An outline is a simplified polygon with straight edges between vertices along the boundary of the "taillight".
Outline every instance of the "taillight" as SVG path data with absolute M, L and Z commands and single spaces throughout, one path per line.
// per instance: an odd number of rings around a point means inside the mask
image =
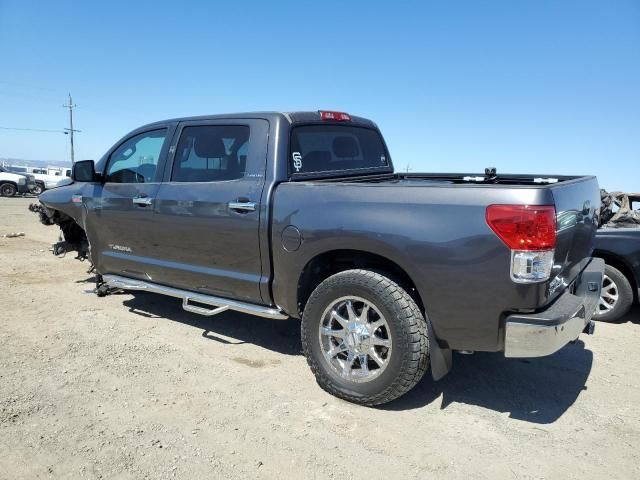
M 518 283 L 532 283 L 548 280 L 553 266 L 554 250 L 556 243 L 556 219 L 555 206 L 507 205 L 489 205 L 486 211 L 486 220 L 488 225 L 511 251 L 511 279 Z
M 554 249 L 556 242 L 556 219 L 554 206 L 505 205 L 489 205 L 486 211 L 486 219 L 488 224 L 503 242 L 511 249 L 526 250 L 541 250 Z
M 349 114 L 343 112 L 329 111 L 319 111 L 320 116 L 323 121 L 331 120 L 334 121 L 351 121 L 351 118 Z

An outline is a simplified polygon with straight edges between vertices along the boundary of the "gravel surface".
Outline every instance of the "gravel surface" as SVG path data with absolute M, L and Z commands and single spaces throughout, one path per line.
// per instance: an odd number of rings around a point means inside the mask
M 383 408 L 364 408 L 336 399 L 318 388 L 300 352 L 299 321 L 272 321 L 228 312 L 210 319 L 182 311 L 178 300 L 143 293 L 113 295 L 102 299 L 88 292 L 93 286 L 87 263 L 52 256 L 48 249 L 58 236 L 57 227 L 44 227 L 26 207 L 32 200 L 0 197 L 0 479 L 41 478 L 191 478 L 443 478 L 478 479 L 515 478 L 640 478 L 640 309 L 636 308 L 620 324 L 598 324 L 595 336 L 586 336 L 550 357 L 534 360 L 507 360 L 499 354 L 455 355 L 453 372 L 437 384 L 427 377 L 409 394 Z M 5 233 L 25 232 L 20 238 L 1 238 Z

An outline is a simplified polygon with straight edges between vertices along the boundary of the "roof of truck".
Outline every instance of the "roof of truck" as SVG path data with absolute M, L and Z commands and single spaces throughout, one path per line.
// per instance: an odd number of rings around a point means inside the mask
M 320 110 L 316 111 L 302 111 L 288 112 L 268 111 L 216 114 L 211 115 L 191 116 L 168 119 L 151 123 L 143 126 L 146 127 L 162 124 L 178 122 L 215 120 L 228 119 L 264 119 L 270 121 L 284 120 L 291 124 L 298 123 L 305 123 L 324 122 L 321 117 Z M 326 121 L 329 123 L 352 124 L 377 128 L 377 125 L 372 121 L 363 117 L 356 116 L 348 114 L 350 121 Z M 333 113 L 342 113 L 344 112 L 329 111 Z M 327 110 L 322 110 L 322 112 L 330 112 Z

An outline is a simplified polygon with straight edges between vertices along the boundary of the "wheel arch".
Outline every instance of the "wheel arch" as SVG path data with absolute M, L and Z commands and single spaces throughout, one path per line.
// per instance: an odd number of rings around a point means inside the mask
M 403 287 L 414 300 L 422 312 L 425 312 L 424 304 L 415 283 L 407 271 L 395 262 L 381 255 L 364 250 L 350 249 L 337 249 L 319 253 L 309 260 L 302 270 L 298 279 L 296 296 L 298 313 L 301 314 L 313 290 L 324 280 L 335 274 L 346 270 L 357 269 L 371 270 L 386 276 Z
M 636 279 L 632 269 L 625 261 L 622 257 L 610 252 L 601 250 L 594 250 L 593 256 L 604 260 L 606 264 L 610 265 L 620 271 L 629 281 L 631 285 L 634 298 L 634 302 L 638 302 L 638 279 Z

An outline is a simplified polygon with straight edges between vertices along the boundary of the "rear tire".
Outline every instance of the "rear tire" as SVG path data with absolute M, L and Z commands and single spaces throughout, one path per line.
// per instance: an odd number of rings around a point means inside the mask
M 594 317 L 595 320 L 607 322 L 614 322 L 620 320 L 629 310 L 634 300 L 633 291 L 630 282 L 622 272 L 610 265 L 605 264 L 605 270 L 603 278 L 603 285 L 599 304 Z
M 365 270 L 348 270 L 334 275 L 323 281 L 312 293 L 305 307 L 301 327 L 302 346 L 308 363 L 320 386 L 333 395 L 348 401 L 369 406 L 387 403 L 406 393 L 420 381 L 429 366 L 428 322 L 410 295 L 396 283 L 383 275 Z
M 10 183 L 2 183 L 4 184 L 0 184 L 0 196 L 7 197 L 12 197 L 16 194 L 17 190 L 16 186 Z

